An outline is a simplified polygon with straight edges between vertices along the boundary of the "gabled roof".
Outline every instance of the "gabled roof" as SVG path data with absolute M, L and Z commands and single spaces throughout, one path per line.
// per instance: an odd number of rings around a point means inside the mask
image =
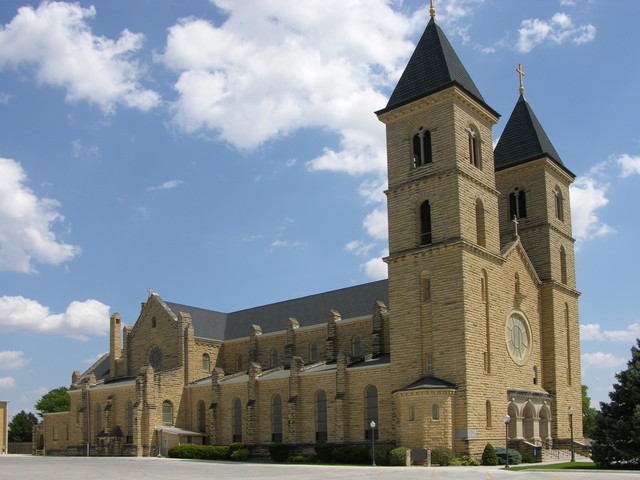
M 423 377 L 416 381 L 397 391 L 404 391 L 427 390 L 450 389 L 457 389 L 457 385 L 447 381 L 431 375 Z
M 409 61 L 385 108 L 376 113 L 382 113 L 416 100 L 454 85 L 459 87 L 478 101 L 486 108 L 497 116 L 500 116 L 486 104 L 482 96 L 445 35 L 432 17 L 428 24 Z
M 563 170 L 575 178 L 574 174 L 565 167 L 557 152 L 524 96 L 521 94 L 494 151 L 494 158 L 496 171 L 542 158 L 547 156 Z
M 372 315 L 375 301 L 381 301 L 388 305 L 388 284 L 387 279 L 369 283 L 280 302 L 230 313 L 225 313 L 168 302 L 164 302 L 176 316 L 181 312 L 190 313 L 195 336 L 208 339 L 225 340 L 248 337 L 251 325 L 259 325 L 264 333 L 282 331 L 286 329 L 288 318 L 293 317 L 299 320 L 301 326 L 326 324 L 330 311 L 337 310 L 344 319 Z

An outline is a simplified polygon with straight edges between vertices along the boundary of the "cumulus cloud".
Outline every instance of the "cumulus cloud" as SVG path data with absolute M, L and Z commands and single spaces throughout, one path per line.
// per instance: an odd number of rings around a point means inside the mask
M 616 163 L 620 166 L 621 170 L 621 177 L 626 178 L 630 176 L 635 174 L 640 176 L 640 155 L 636 156 L 633 156 L 625 153 L 619 156 L 614 159 Z
M 608 185 L 600 181 L 594 176 L 593 171 L 588 174 L 577 178 L 570 188 L 571 198 L 573 231 L 575 238 L 579 241 L 584 241 L 609 234 L 614 231 L 610 226 L 600 220 L 596 212 L 599 209 L 606 206 L 609 201 L 606 195 Z
M 22 368 L 28 366 L 32 359 L 25 358 L 22 351 L 0 351 L 0 370 L 10 370 Z
M 592 353 L 585 353 L 581 355 L 581 362 L 584 367 L 601 368 L 617 368 L 626 365 L 626 360 L 621 357 L 617 357 L 610 353 L 598 352 Z
M 0 390 L 8 390 L 12 389 L 15 385 L 15 379 L 12 377 L 0 377 Z
M 25 186 L 26 174 L 19 163 L 11 159 L 0 158 L 0 271 L 13 271 L 27 273 L 34 272 L 33 261 L 55 265 L 71 260 L 81 251 L 78 247 L 58 241 L 52 229 L 54 223 L 65 219 L 59 212 L 60 204 L 54 200 L 46 198 L 39 199 L 32 190 Z
M 372 279 L 377 280 L 384 279 L 388 277 L 388 271 L 387 264 L 381 259 L 388 255 L 388 249 L 384 250 L 386 251 L 381 252 L 381 256 L 372 258 L 363 264 L 362 267 L 366 275 Z
M 19 296 L 2 296 L 0 300 L 0 334 L 15 331 L 29 331 L 40 333 L 60 335 L 82 341 L 87 341 L 90 336 L 105 335 L 109 327 L 109 306 L 96 300 L 76 301 L 71 302 L 64 313 L 52 314 L 48 307 L 42 305 L 36 301 Z
M 569 41 L 577 45 L 579 45 L 593 41 L 596 35 L 596 28 L 590 24 L 576 26 L 570 16 L 565 13 L 560 12 L 553 15 L 550 20 L 532 19 L 527 19 L 522 21 L 518 34 L 518 39 L 515 46 L 517 51 L 521 53 L 527 53 L 542 44 L 549 42 L 559 44 Z
M 158 105 L 160 99 L 157 92 L 143 88 L 139 80 L 144 72 L 140 65 L 131 56 L 140 49 L 144 39 L 144 35 L 124 30 L 116 40 L 94 35 L 88 22 L 97 15 L 94 6 L 83 8 L 77 3 L 49 2 L 44 1 L 35 9 L 30 6 L 21 7 L 10 23 L 0 27 L 0 68 L 19 67 L 32 68 L 39 83 L 65 88 L 67 101 L 85 101 L 98 105 L 107 113 L 113 112 L 118 104 L 146 111 Z
M 633 323 L 624 330 L 608 330 L 602 331 L 600 324 L 586 324 L 580 326 L 580 331 L 581 341 L 599 340 L 633 343 L 640 337 L 640 323 Z
M 184 181 L 182 180 L 171 180 L 169 181 L 163 182 L 162 184 L 155 186 L 148 187 L 147 190 L 148 191 L 167 190 L 174 189 L 178 187 L 184 183 Z

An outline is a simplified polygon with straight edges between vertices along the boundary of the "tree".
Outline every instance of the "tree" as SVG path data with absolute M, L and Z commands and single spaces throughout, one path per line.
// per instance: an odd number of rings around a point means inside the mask
M 610 403 L 601 402 L 601 411 L 596 414 L 596 424 L 592 434 L 592 457 L 595 463 L 602 467 L 614 464 L 640 465 L 640 340 L 639 338 L 631 349 L 632 357 L 627 365 L 627 369 L 616 374 L 617 383 L 613 385 L 613 391 L 609 393 Z
M 38 422 L 38 418 L 32 413 L 23 410 L 16 414 L 8 425 L 8 438 L 9 442 L 32 442 L 32 429 Z
M 583 416 L 582 420 L 583 424 L 583 432 L 586 437 L 591 437 L 592 432 L 595 427 L 597 410 L 591 406 L 591 399 L 588 395 L 588 388 L 586 385 L 582 385 L 582 408 Z
M 59 387 L 52 390 L 42 396 L 35 404 L 35 408 L 39 416 L 42 417 L 44 413 L 61 412 L 68 412 L 70 409 L 70 397 L 66 387 Z

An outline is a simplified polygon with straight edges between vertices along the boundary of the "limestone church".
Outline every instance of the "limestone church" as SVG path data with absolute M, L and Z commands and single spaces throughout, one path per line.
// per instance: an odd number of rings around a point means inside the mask
M 240 441 L 255 451 L 277 442 L 310 449 L 317 443 L 357 444 L 381 442 L 414 448 L 450 447 L 458 454 L 479 455 L 487 442 L 503 447 L 507 431 L 511 448 L 542 447 L 568 441 L 570 434 L 569 408 L 581 420 L 581 387 L 579 325 L 569 188 L 575 177 L 563 162 L 521 92 L 496 148 L 492 148 L 492 128 L 500 117 L 485 100 L 437 23 L 432 7 L 431 18 L 387 104 L 375 114 L 386 126 L 388 166 L 388 214 L 389 236 L 388 279 L 230 313 L 176 304 L 150 291 L 133 326 L 126 326 L 117 312 L 111 316 L 109 352 L 84 373 L 72 373 L 70 412 L 46 414 L 34 442 L 48 454 L 154 456 L 179 443 L 226 445 Z M 574 421 L 575 439 L 582 439 L 581 421 Z

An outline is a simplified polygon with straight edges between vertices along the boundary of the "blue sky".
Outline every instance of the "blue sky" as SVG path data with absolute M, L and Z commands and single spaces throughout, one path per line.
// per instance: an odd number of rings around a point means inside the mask
M 349 1 L 113 0 L 50 3 L 4 0 L 0 2 L 0 398 L 9 400 L 11 411 L 33 410 L 33 403 L 47 390 L 70 383 L 72 370 L 84 370 L 108 349 L 108 315 L 119 311 L 125 324 L 133 325 L 149 289 L 174 302 L 223 311 L 233 311 L 387 277 L 381 257 L 386 254 L 385 135 L 373 112 L 383 107 L 428 20 L 428 1 L 353 0 Z M 503 115 L 493 132 L 495 144 L 518 98 L 517 64 L 524 67 L 525 95 L 567 167 L 578 175 L 571 194 L 580 305 L 583 379 L 595 403 L 606 399 L 616 372 L 626 367 L 632 345 L 640 334 L 640 317 L 634 306 L 637 287 L 639 219 L 634 205 L 640 203 L 639 64 L 638 60 L 640 3 L 623 0 L 520 1 L 504 0 L 437 0 L 437 19 L 489 105 Z

